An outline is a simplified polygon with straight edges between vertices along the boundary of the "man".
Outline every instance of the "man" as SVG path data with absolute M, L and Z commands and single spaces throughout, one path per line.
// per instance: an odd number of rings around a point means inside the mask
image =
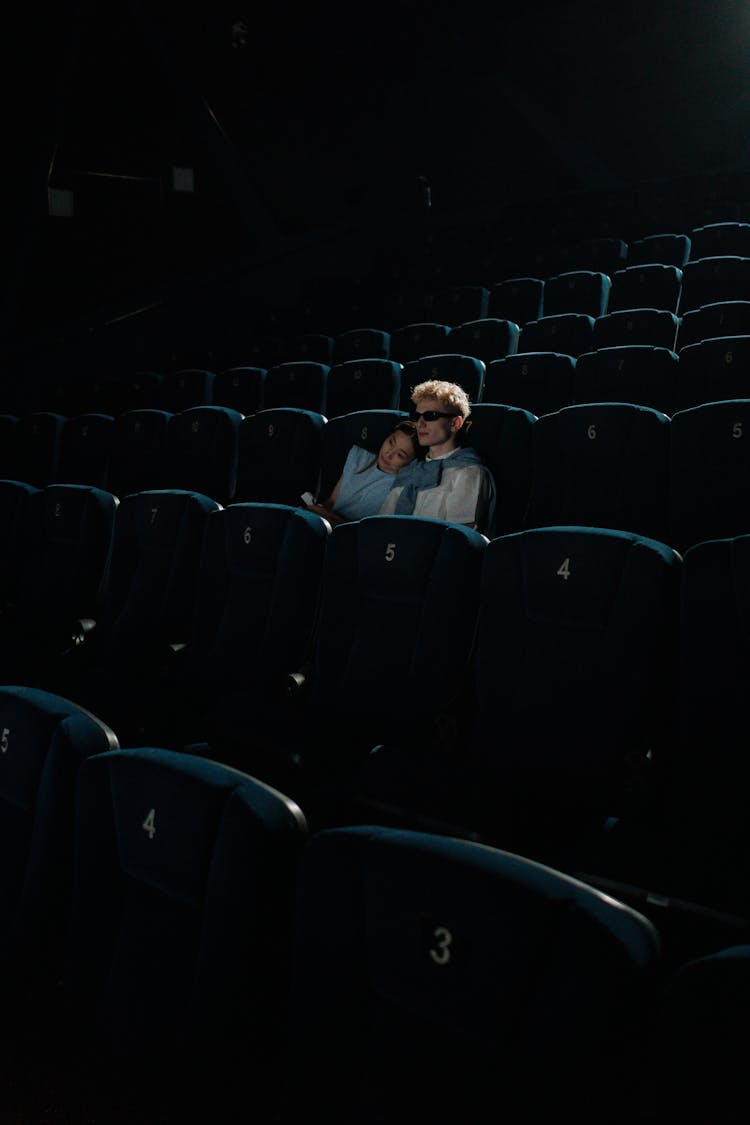
M 416 386 L 411 394 L 415 409 L 410 415 L 417 425 L 417 436 L 420 446 L 427 449 L 425 461 L 415 461 L 400 472 L 397 480 L 380 509 L 381 514 L 411 514 L 459 523 L 485 531 L 491 526 L 495 499 L 495 486 L 492 476 L 475 451 L 460 444 L 460 439 L 466 434 L 470 408 L 468 396 L 460 385 L 440 380 L 430 380 Z

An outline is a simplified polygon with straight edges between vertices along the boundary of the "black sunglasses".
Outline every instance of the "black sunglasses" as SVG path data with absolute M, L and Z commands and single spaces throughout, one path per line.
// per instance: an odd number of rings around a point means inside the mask
M 441 418 L 452 418 L 458 416 L 457 412 L 442 412 L 434 410 L 428 410 L 423 412 L 415 411 L 411 411 L 410 416 L 411 420 L 417 422 L 421 419 L 427 422 L 432 422 Z

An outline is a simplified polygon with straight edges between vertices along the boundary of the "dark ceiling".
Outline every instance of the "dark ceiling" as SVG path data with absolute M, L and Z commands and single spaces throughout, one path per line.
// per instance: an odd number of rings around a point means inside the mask
M 588 3 L 524 3 L 515 12 L 484 4 L 381 3 L 370 12 L 357 5 L 343 12 L 281 3 L 263 6 L 240 2 L 189 6 L 167 3 L 122 5 L 116 25 L 87 4 L 81 8 L 80 35 L 68 33 L 67 96 L 55 99 L 64 160 L 118 171 L 129 162 L 134 169 L 165 152 L 195 147 L 195 98 L 203 99 L 241 159 L 250 184 L 283 221 L 312 228 L 340 209 L 363 204 L 421 173 L 433 183 L 433 200 L 458 205 L 512 199 L 530 189 L 603 188 L 745 165 L 750 116 L 750 12 L 739 0 Z
M 747 179 L 750 120 L 750 11 L 741 0 L 613 0 L 609 3 L 526 2 L 515 9 L 468 0 L 459 4 L 384 1 L 371 9 L 272 4 L 128 0 L 114 11 L 84 0 L 77 5 L 17 13 L 18 33 L 8 38 L 16 54 L 16 86 L 9 101 L 18 135 L 17 173 L 6 187 L 19 269 L 35 286 L 30 317 L 44 300 L 53 313 L 96 300 L 107 286 L 121 289 L 198 269 L 225 251 L 244 256 L 273 251 L 286 242 L 416 202 L 422 176 L 431 187 L 433 214 L 478 215 L 581 193 L 658 192 L 674 180 L 705 176 Z M 77 225 L 48 221 L 48 186 L 74 191 Z M 189 200 L 165 190 L 173 166 L 195 168 L 196 192 Z

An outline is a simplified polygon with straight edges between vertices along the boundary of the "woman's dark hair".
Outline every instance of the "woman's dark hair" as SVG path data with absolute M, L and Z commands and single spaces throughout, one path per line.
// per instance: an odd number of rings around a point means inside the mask
M 417 434 L 416 424 L 408 419 L 403 419 L 396 424 L 383 440 L 385 440 L 393 433 L 400 432 L 406 434 L 411 440 L 413 450 L 415 459 L 423 459 L 427 451 L 419 445 Z M 367 462 L 364 466 L 357 471 L 356 475 L 366 471 L 377 463 L 378 453 L 377 451 L 371 460 Z M 381 441 L 378 447 L 378 451 L 383 442 Z
M 410 420 L 406 419 L 397 424 L 394 428 L 392 432 L 400 432 L 405 434 L 410 437 L 415 457 L 415 459 L 421 459 L 425 456 L 426 450 L 420 445 L 418 440 L 416 424 Z

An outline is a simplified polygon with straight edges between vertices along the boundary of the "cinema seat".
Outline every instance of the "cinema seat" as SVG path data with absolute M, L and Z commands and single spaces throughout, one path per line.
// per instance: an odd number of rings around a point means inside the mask
M 647 308 L 661 309 L 676 313 L 679 305 L 682 281 L 682 271 L 678 267 L 660 263 L 653 263 L 645 265 L 632 265 L 615 273 L 612 279 L 612 284 L 607 311 L 611 313 L 632 309 Z
M 627 1122 L 636 1105 L 634 1075 L 640 1068 L 638 1042 L 645 1026 L 650 987 L 659 959 L 657 935 L 649 922 L 632 910 L 566 876 L 507 852 L 433 834 L 366 825 L 319 832 L 309 841 L 303 857 L 296 914 L 291 1004 L 292 1056 L 298 1091 L 293 1104 L 338 1125 L 355 1120 L 370 1125 L 387 1120 L 397 1104 L 401 1120 L 436 1121 L 479 1119 L 499 1097 L 509 1119 L 530 1123 L 568 1114 L 585 1123 L 599 1121 L 604 1100 L 614 1121 Z M 332 1055 L 338 1061 L 335 1083 L 319 1079 Z M 586 1059 L 586 1096 L 582 1098 L 580 1064 Z
M 638 344 L 601 348 L 578 357 L 573 378 L 573 402 L 577 404 L 611 401 L 619 401 L 650 407 L 668 415 L 673 413 L 680 376 L 678 354 L 671 349 Z
M 304 492 L 317 493 L 320 469 L 321 435 L 326 424 L 325 416 L 317 412 L 291 408 L 264 409 L 242 420 L 239 428 L 237 477 L 233 502 L 265 502 L 297 505 Z
M 448 325 L 430 322 L 403 325 L 391 332 L 391 345 L 390 358 L 404 365 L 421 357 L 445 351 L 446 338 L 451 329 Z
M 86 757 L 117 748 L 116 734 L 92 714 L 61 697 L 33 687 L 6 685 L 0 687 L 0 836 L 2 840 L 0 915 L 2 922 L 3 986 L 6 1015 L 15 1020 L 29 1018 L 29 1008 L 43 1011 L 63 967 L 67 916 L 72 883 L 74 839 L 74 792 L 77 769 Z
M 595 319 L 588 314 L 578 313 L 566 313 L 553 316 L 545 314 L 540 320 L 526 323 L 522 328 L 517 349 L 518 353 L 547 351 L 576 356 L 591 349 Z
M 528 322 L 540 319 L 543 314 L 544 288 L 544 280 L 536 277 L 518 277 L 498 281 L 491 286 L 487 313 L 488 317 L 496 317 L 509 320 L 522 327 Z
M 269 369 L 266 373 L 263 398 L 263 409 L 273 409 L 281 407 L 290 407 L 324 414 L 325 408 L 329 367 L 325 364 L 307 360 L 281 363 Z
M 6 683 L 23 682 L 46 688 L 52 683 L 57 663 L 76 642 L 76 638 L 89 620 L 96 620 L 100 609 L 118 502 L 113 494 L 89 486 L 55 484 L 34 492 L 29 498 L 26 549 L 20 561 L 14 602 L 6 607 L 0 619 L 0 638 L 3 656 L 0 660 L 0 679 Z
M 67 418 L 63 426 L 60 443 L 59 458 L 56 476 L 60 483 L 85 484 L 104 489 L 109 488 L 109 465 L 111 452 L 114 417 L 110 415 L 86 413 Z
M 423 382 L 433 380 L 438 380 L 456 383 L 464 389 L 472 403 L 481 401 L 485 371 L 485 363 L 480 359 L 471 355 L 448 352 L 424 356 L 404 366 L 401 377 L 400 399 L 398 405 L 400 409 L 409 412 L 414 408 L 411 399 L 413 388 Z
M 199 758 L 149 746 L 97 754 L 79 772 L 76 790 L 74 887 L 60 1013 L 69 1032 L 52 1057 L 61 1071 L 88 1072 L 84 1097 L 79 1085 L 76 1102 L 105 1117 L 116 1089 L 118 1110 L 137 1117 L 139 1104 L 147 1106 L 148 1120 L 229 1118 L 246 1102 L 248 1080 L 260 1084 L 253 1102 L 264 1120 L 272 1120 L 282 1094 L 282 1047 L 285 1030 L 292 897 L 298 858 L 307 833 L 304 815 L 294 802 L 245 774 Z
M 532 480 L 530 501 L 525 520 L 526 528 L 563 524 L 577 524 L 628 531 L 666 541 L 668 532 L 667 520 L 669 433 L 669 418 L 658 411 L 628 402 L 578 404 L 538 418 L 532 429 Z
M 402 364 L 391 360 L 366 358 L 361 360 L 351 360 L 333 365 L 328 373 L 325 415 L 329 418 L 363 409 L 395 409 L 398 405 L 401 381 Z
M 636 344 L 674 349 L 679 325 L 679 318 L 669 310 L 658 308 L 631 308 L 624 310 L 610 313 L 596 320 L 592 333 L 590 350 L 598 350 L 602 348 Z
M 669 519 L 670 523 L 670 542 L 681 551 L 703 540 L 729 538 L 750 533 L 750 452 L 747 447 L 750 436 L 750 398 L 712 402 L 674 413 L 671 422 Z
M 572 356 L 554 352 L 525 352 L 496 360 L 489 364 L 485 376 L 482 402 L 487 403 L 501 403 L 527 410 L 538 416 L 572 405 L 574 401 L 574 376 L 577 360 Z
M 588 270 L 573 270 L 546 278 L 544 289 L 544 301 L 545 317 L 570 313 L 582 313 L 597 318 L 607 313 L 612 283 L 607 274 Z
M 236 366 L 217 371 L 213 385 L 213 405 L 228 407 L 239 412 L 244 416 L 255 413 L 262 408 L 266 369 L 259 367 Z
M 167 425 L 167 442 L 164 464 L 163 487 L 198 491 L 223 504 L 231 501 L 235 493 L 237 475 L 239 430 L 243 417 L 240 413 L 227 407 L 215 406 L 197 406 L 172 415 Z
M 113 425 L 109 472 L 109 489 L 120 498 L 130 493 L 162 487 L 164 483 L 164 463 L 166 455 L 167 428 L 172 415 L 164 411 L 153 409 L 130 410 L 117 416 Z
M 486 318 L 479 320 L 465 322 L 451 329 L 445 342 L 445 351 L 459 353 L 477 358 L 487 364 L 493 360 L 512 354 L 516 351 L 520 332 L 518 325 L 508 320 Z

